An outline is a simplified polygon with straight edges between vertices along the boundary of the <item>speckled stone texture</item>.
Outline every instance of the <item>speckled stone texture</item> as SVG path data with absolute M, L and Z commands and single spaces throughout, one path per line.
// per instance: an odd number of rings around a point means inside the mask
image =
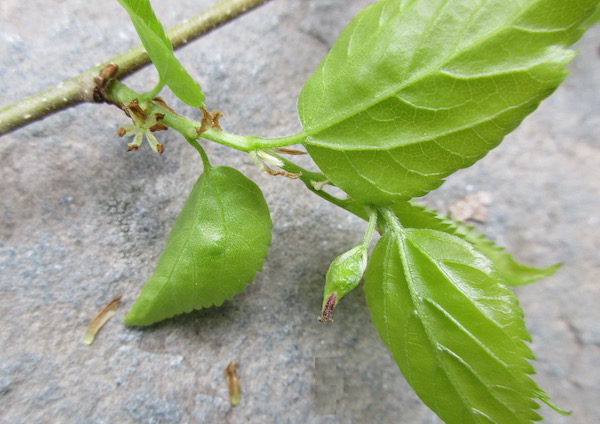
M 201 169 L 199 157 L 176 132 L 159 134 L 167 149 L 161 157 L 146 147 L 127 154 L 126 141 L 115 136 L 117 127 L 127 122 L 123 114 L 108 105 L 82 105 L 0 138 L 0 421 L 4 423 L 439 423 L 408 386 L 372 326 L 362 288 L 348 295 L 337 309 L 335 325 L 317 324 L 325 272 L 331 259 L 359 242 L 366 224 L 311 194 L 299 182 L 261 175 L 248 156 L 218 145 L 206 144 L 213 162 L 238 167 L 263 188 L 275 222 L 270 258 L 247 291 L 221 306 L 175 318 L 143 330 L 123 326 L 122 319 L 152 271 L 176 216 Z M 444 186 L 425 200 L 445 212 L 467 195 L 484 191 L 487 200 L 485 222 L 476 225 L 527 263 L 542 266 L 562 261 L 564 267 L 553 277 L 535 285 L 518 289 L 538 360 L 536 379 L 561 407 L 574 411 L 569 419 L 543 408 L 548 423 L 590 424 L 600 422 L 600 317 L 598 276 L 600 272 L 600 152 L 597 135 L 600 122 L 600 28 L 593 28 L 577 46 L 581 53 L 572 64 L 569 78 L 505 143 L 472 168 L 453 175 Z M 224 126 L 230 131 L 267 136 L 285 135 L 299 129 L 294 103 L 303 84 L 345 25 L 369 0 L 298 0 L 272 2 L 183 49 L 177 54 L 204 86 L 209 107 L 225 111 Z M 134 30 L 116 1 L 1 0 L 0 7 L 0 107 L 55 84 L 137 44 Z M 158 13 L 168 27 L 214 2 L 206 0 L 155 1 Z M 123 305 L 90 347 L 82 344 L 82 336 L 91 318 L 116 295 L 123 295 Z M 243 392 L 240 406 L 230 407 L 224 371 L 229 361 L 238 359 Z M 126 81 L 138 90 L 149 89 L 157 78 L 149 68 Z M 189 116 L 199 115 L 166 95 L 168 101 Z

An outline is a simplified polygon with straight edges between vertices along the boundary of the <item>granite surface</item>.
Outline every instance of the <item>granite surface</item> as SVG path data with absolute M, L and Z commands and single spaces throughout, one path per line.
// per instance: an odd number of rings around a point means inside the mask
M 366 224 L 309 193 L 301 183 L 262 175 L 248 156 L 219 145 L 205 144 L 213 162 L 237 167 L 260 185 L 271 208 L 274 225 L 270 258 L 247 291 L 221 306 L 178 317 L 145 329 L 127 328 L 121 321 L 154 267 L 176 216 L 201 169 L 199 158 L 174 131 L 159 135 L 167 150 L 161 157 L 145 147 L 129 154 L 115 130 L 127 120 L 117 109 L 106 105 L 81 105 L 0 138 L 0 422 L 9 423 L 439 423 L 438 419 L 422 404 L 405 381 L 372 327 L 362 288 L 348 295 L 338 307 L 335 325 L 317 324 L 324 276 L 331 259 L 359 242 Z M 552 278 L 517 290 L 533 337 L 538 381 L 561 407 L 574 412 L 568 419 L 543 408 L 548 423 L 588 424 L 600 421 L 600 284 L 600 184 L 598 130 L 600 122 L 600 28 L 596 27 L 576 46 L 581 53 L 572 64 L 569 78 L 505 143 L 472 168 L 457 173 L 424 201 L 445 212 L 457 210 L 469 220 L 469 206 L 476 225 L 524 261 L 540 267 L 561 261 L 565 266 Z M 296 0 L 272 2 L 183 49 L 177 54 L 204 86 L 209 107 L 225 111 L 224 125 L 229 131 L 267 136 L 283 135 L 299 129 L 295 101 L 305 79 L 322 59 L 344 26 L 369 0 Z M 0 107 L 47 88 L 137 44 L 133 29 L 117 2 L 4 0 L 0 4 Z M 154 1 L 167 27 L 213 3 L 207 0 Z M 81 342 L 90 319 L 116 295 L 123 295 L 122 306 L 90 347 Z M 224 371 L 230 361 L 238 359 L 243 394 L 240 406 L 230 407 Z M 157 78 L 149 68 L 126 81 L 137 89 L 149 89 Z M 167 96 L 168 101 L 190 116 L 196 113 Z

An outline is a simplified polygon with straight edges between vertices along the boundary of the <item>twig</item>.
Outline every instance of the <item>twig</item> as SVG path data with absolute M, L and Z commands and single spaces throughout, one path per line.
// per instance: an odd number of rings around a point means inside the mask
M 113 58 L 72 78 L 46 90 L 31 96 L 0 110 L 0 136 L 11 132 L 33 122 L 44 118 L 54 113 L 83 102 L 93 102 L 94 79 L 105 66 L 112 63 L 118 65 L 119 71 L 115 78 L 124 78 L 150 63 L 149 57 L 141 45 L 121 55 Z M 271 0 L 224 0 L 166 32 L 175 49 L 188 43 L 255 8 Z

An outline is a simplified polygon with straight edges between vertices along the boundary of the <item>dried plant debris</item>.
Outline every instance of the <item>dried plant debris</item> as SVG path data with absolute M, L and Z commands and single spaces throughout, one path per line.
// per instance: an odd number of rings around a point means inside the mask
M 107 321 L 115 315 L 120 303 L 122 296 L 119 296 L 108 303 L 96 316 L 90 324 L 84 336 L 83 343 L 90 346 L 93 342 L 97 333 L 104 325 Z
M 241 400 L 241 386 L 239 378 L 238 370 L 239 360 L 235 361 L 231 361 L 227 367 L 225 371 L 227 379 L 231 405 L 235 406 L 239 404 Z
M 478 191 L 462 198 L 449 208 L 452 219 L 464 222 L 468 220 L 483 223 L 487 222 L 488 218 L 488 208 L 491 204 L 493 199 L 491 193 L 483 191 Z

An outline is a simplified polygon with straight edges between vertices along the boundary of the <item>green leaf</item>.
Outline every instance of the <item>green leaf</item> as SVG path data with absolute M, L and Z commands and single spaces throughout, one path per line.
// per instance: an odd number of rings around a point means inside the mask
M 510 286 L 519 286 L 529 284 L 544 278 L 550 277 L 562 266 L 558 264 L 545 268 L 534 268 L 518 262 L 502 247 L 496 245 L 484 235 L 476 231 L 473 227 L 464 225 L 459 222 L 441 216 L 435 212 L 420 205 L 416 205 L 409 202 L 400 202 L 391 208 L 405 228 L 433 229 L 445 232 L 459 237 L 467 241 L 478 251 L 492 261 L 496 269 Z
M 174 226 L 155 272 L 145 285 L 140 296 L 125 319 L 128 325 L 149 325 L 178 314 L 222 303 L 244 289 L 254 278 L 256 272 L 262 268 L 271 239 L 271 222 L 268 207 L 258 186 L 238 171 L 228 167 L 216 167 L 207 169 L 195 185 Z
M 535 411 L 539 406 L 534 399 L 550 402 L 546 395 L 529 376 L 535 372 L 528 360 L 534 356 L 525 342 L 531 340 L 523 322 L 523 314 L 513 293 L 505 286 L 502 278 L 494 269 L 492 263 L 464 240 L 441 231 L 416 229 L 403 229 L 397 225 L 388 230 L 376 245 L 365 275 L 365 289 L 374 324 L 384 342 L 390 349 L 403 374 L 419 396 L 445 423 L 529 423 L 541 418 Z
M 330 180 L 354 198 L 368 204 L 387 205 L 421 195 L 441 185 L 444 178 L 459 169 L 470 166 L 499 144 L 503 137 L 517 127 L 524 117 L 536 109 L 540 101 L 552 93 L 566 76 L 565 66 L 575 54 L 566 48 L 576 41 L 593 21 L 592 16 L 598 7 L 598 0 L 578 0 L 572 3 L 561 0 L 381 0 L 358 14 L 340 36 L 331 51 L 305 85 L 299 99 L 298 107 L 307 149 L 317 164 Z
M 191 77 L 175 56 L 172 45 L 165 33 L 148 0 L 117 0 L 127 10 L 145 49 L 156 68 L 159 74 L 160 80 L 159 87 L 166 83 L 175 95 L 188 105 L 195 107 L 204 107 L 204 95 L 199 84 Z

